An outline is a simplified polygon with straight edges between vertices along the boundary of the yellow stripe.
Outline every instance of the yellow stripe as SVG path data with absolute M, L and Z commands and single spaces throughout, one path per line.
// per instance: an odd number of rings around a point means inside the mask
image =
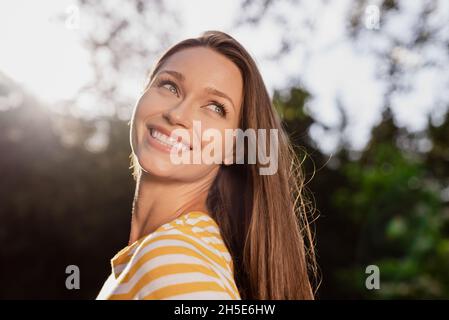
M 214 234 L 220 233 L 217 225 L 212 223 L 209 221 L 200 220 L 193 224 L 186 221 L 189 219 L 186 219 L 185 224 L 186 225 L 190 227 L 195 227 L 202 228 L 213 227 L 217 229 L 217 233 Z M 180 226 L 182 226 L 181 224 Z
M 132 288 L 128 292 L 123 294 L 119 294 L 111 296 L 111 299 L 131 299 L 145 286 L 152 281 L 160 277 L 174 274 L 192 272 L 200 272 L 207 275 L 216 278 L 219 282 L 221 280 L 216 273 L 212 270 L 200 265 L 194 264 L 187 264 L 181 263 L 179 264 L 170 264 L 158 267 L 155 268 L 144 274 Z M 230 290 L 223 287 L 222 290 L 225 290 L 231 297 L 236 298 L 235 294 Z
M 218 235 L 208 232 L 195 232 L 190 229 L 191 228 L 186 228 L 182 230 L 189 235 L 197 238 L 200 237 L 205 237 L 214 238 L 218 239 L 221 243 L 217 243 L 209 242 L 208 244 L 213 246 L 216 249 L 222 252 L 228 252 L 228 250 L 224 244 L 223 240 Z
M 187 243 L 191 244 L 196 248 L 202 253 L 217 263 L 222 267 L 226 269 L 228 265 L 227 263 L 221 255 L 215 253 L 211 250 L 203 246 L 199 240 L 197 235 L 190 229 L 192 228 L 185 227 L 181 227 L 177 229 L 179 230 L 186 234 L 186 235 L 183 234 L 155 236 L 152 240 L 145 243 L 144 247 L 154 239 L 175 239 L 187 242 Z M 190 236 L 193 238 L 186 237 Z
M 114 258 L 112 262 L 114 267 L 123 264 L 128 263 L 131 259 L 132 258 L 132 254 L 125 255 L 125 253 L 122 253 L 122 255 L 117 257 L 118 258 Z
M 190 283 L 186 283 L 182 284 L 172 285 L 159 289 L 148 295 L 142 298 L 146 300 L 155 299 L 165 299 L 176 295 L 196 292 L 203 291 L 214 291 L 223 292 L 223 289 L 217 284 L 213 282 L 194 282 Z
M 132 254 L 130 254 L 130 251 L 140 244 L 146 237 L 147 236 L 144 236 L 137 240 L 132 244 L 126 247 L 121 250 L 113 257 L 112 261 L 113 265 L 118 265 L 126 263 L 132 258 Z
M 193 226 L 189 225 L 183 225 L 185 226 L 178 225 L 177 226 L 173 226 L 174 228 L 179 230 L 181 229 L 190 235 L 196 238 L 201 237 L 212 237 L 217 239 L 223 243 L 223 238 L 222 240 L 221 235 L 207 231 L 207 230 L 199 232 L 196 232 L 192 230 Z M 210 243 L 213 247 L 222 252 L 228 252 L 228 250 L 224 244 L 216 243 Z M 154 235 L 157 235 L 157 231 L 155 231 Z M 168 231 L 166 230 L 161 230 L 164 231 Z

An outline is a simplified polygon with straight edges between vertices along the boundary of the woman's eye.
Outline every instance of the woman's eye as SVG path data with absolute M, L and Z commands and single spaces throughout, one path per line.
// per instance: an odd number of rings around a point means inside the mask
M 162 86 L 167 89 L 171 92 L 175 94 L 177 94 L 177 90 L 175 86 L 169 83 L 167 83 Z
M 168 90 L 172 93 L 176 95 L 178 95 L 178 91 L 177 87 L 172 81 L 163 79 L 157 79 L 156 82 L 156 86 L 160 88 L 164 88 Z
M 227 114 L 226 113 L 224 106 L 220 104 L 214 103 L 207 105 L 208 110 L 209 109 L 212 110 L 212 111 L 217 113 L 221 116 L 223 117 Z

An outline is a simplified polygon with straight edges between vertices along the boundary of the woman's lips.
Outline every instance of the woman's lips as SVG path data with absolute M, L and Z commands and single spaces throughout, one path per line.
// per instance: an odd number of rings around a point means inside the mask
M 148 131 L 148 140 L 149 144 L 158 149 L 170 153 L 174 147 L 176 151 L 187 151 L 192 150 L 190 146 L 182 141 L 179 137 L 174 137 L 169 134 L 169 131 L 162 128 L 159 128 L 152 126 L 147 127 Z

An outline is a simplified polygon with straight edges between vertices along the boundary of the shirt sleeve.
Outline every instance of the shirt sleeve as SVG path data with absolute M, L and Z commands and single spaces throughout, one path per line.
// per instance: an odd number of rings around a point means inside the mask
M 166 232 L 162 234 L 157 234 L 144 244 L 132 259 L 130 267 L 121 284 L 121 292 L 131 299 L 147 300 L 176 299 L 200 299 L 213 300 L 218 299 L 222 300 L 237 299 L 236 295 L 225 276 L 216 270 L 213 266 L 214 262 L 206 248 L 193 238 L 181 233 L 174 233 Z

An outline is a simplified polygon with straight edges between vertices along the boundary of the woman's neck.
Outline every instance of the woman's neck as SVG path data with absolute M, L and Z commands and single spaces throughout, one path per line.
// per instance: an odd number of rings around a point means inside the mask
M 129 245 L 148 234 L 153 232 L 162 225 L 175 219 L 182 214 L 191 211 L 202 211 L 207 213 L 207 208 L 206 203 L 208 191 L 213 181 L 214 175 L 199 182 L 187 183 L 172 182 L 162 181 L 143 172 L 139 179 L 137 180 L 132 212 L 131 228 L 129 240 Z

